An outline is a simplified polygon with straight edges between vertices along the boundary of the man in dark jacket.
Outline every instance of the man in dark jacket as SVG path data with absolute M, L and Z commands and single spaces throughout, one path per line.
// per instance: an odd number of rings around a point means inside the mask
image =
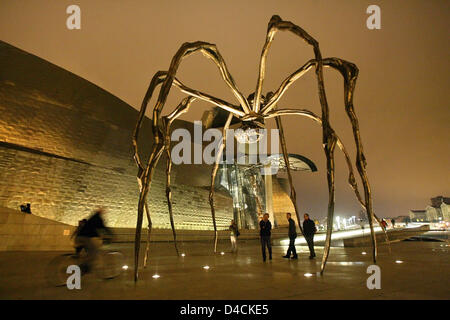
M 289 223 L 289 229 L 288 233 L 289 239 L 290 241 L 288 250 L 286 255 L 282 257 L 289 259 L 292 252 L 293 256 L 292 259 L 298 259 L 298 258 L 295 246 L 295 242 L 297 235 L 296 229 L 295 222 L 291 217 L 291 213 L 287 213 L 286 216 Z
M 313 222 L 310 218 L 309 220 L 309 214 L 305 213 L 304 215 L 303 228 L 303 232 L 309 248 L 310 252 L 310 259 L 314 259 L 316 257 L 314 249 L 314 241 L 313 239 L 316 232 L 316 227 L 314 221 Z
M 269 253 L 269 260 L 272 260 L 272 256 L 271 239 L 271 223 L 269 220 L 269 214 L 265 213 L 262 220 L 260 222 L 260 235 L 261 239 L 262 251 L 263 260 L 265 263 L 266 259 L 266 246 L 267 246 Z

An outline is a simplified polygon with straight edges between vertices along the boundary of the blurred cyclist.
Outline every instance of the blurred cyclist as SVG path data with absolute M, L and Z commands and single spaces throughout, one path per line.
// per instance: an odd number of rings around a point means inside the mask
M 97 252 L 101 245 L 96 238 L 102 237 L 103 238 L 110 239 L 113 235 L 110 229 L 105 226 L 102 216 L 106 213 L 103 209 L 98 209 L 90 216 L 77 233 L 77 239 L 78 245 L 84 247 L 87 253 L 87 258 L 85 262 L 80 265 L 80 267 L 83 273 L 87 273 L 91 271 L 94 262 L 97 256 Z
M 83 219 L 79 221 L 78 226 L 71 236 L 71 240 L 72 238 L 74 240 L 75 254 L 76 257 L 80 257 L 79 256 L 81 252 L 84 247 L 83 246 L 79 241 L 79 233 L 87 221 L 87 219 Z

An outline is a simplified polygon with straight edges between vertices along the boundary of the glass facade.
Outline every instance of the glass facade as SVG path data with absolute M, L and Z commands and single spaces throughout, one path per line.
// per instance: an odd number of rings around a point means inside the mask
M 239 228 L 250 229 L 257 229 L 259 218 L 266 210 L 266 197 L 264 177 L 261 173 L 261 166 L 241 165 L 235 163 L 233 164 L 222 164 L 219 168 L 216 181 L 216 187 L 226 189 L 232 195 L 233 201 L 233 216 Z

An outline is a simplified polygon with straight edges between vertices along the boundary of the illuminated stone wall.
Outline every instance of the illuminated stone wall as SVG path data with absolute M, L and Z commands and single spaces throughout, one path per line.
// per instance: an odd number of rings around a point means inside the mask
M 297 218 L 295 213 L 295 209 L 289 196 L 285 191 L 284 188 L 288 188 L 288 183 L 287 179 L 273 178 L 272 181 L 273 203 L 273 214 L 278 226 L 287 226 L 288 224 L 286 217 L 286 213 L 290 212 L 293 220 L 297 222 Z
M 69 72 L 0 41 L 0 206 L 17 209 L 21 203 L 31 203 L 33 214 L 74 225 L 98 206 L 108 207 L 107 223 L 115 227 L 135 227 L 138 196 L 136 176 L 137 169 L 132 158 L 131 136 L 137 117 L 137 111 L 119 99 L 87 81 Z M 175 165 L 173 175 L 173 195 L 175 222 L 178 229 L 213 229 L 208 199 L 208 188 L 177 183 L 177 170 L 183 170 Z M 155 173 L 148 200 L 155 228 L 170 228 L 165 195 L 165 159 L 162 158 Z M 232 216 L 232 199 L 227 195 L 218 193 L 216 197 L 218 227 L 226 228 Z M 144 155 L 148 155 L 152 137 L 147 119 L 143 129 L 141 142 Z M 179 120 L 174 126 L 192 130 L 192 124 Z M 209 170 L 204 170 L 204 175 L 209 175 Z

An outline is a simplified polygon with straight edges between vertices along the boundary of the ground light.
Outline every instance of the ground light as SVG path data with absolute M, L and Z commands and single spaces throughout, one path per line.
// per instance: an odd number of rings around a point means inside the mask
M 206 265 L 202 267 L 204 268 L 202 269 L 208 270 L 210 267 L 208 265 Z
M 307 277 L 311 277 L 314 275 L 310 273 L 305 273 L 304 276 Z
M 121 268 L 124 270 L 128 270 L 128 266 L 126 265 L 125 265 Z
M 226 253 L 222 252 L 219 254 L 223 255 Z
M 362 255 L 366 255 L 367 253 L 366 252 L 362 252 Z
M 182 253 L 181 256 L 184 257 L 185 257 L 185 253 Z
M 396 260 L 395 263 L 400 264 L 404 262 L 401 260 Z
M 160 277 L 160 275 L 156 274 L 155 274 L 151 277 L 155 279 L 161 278 Z

